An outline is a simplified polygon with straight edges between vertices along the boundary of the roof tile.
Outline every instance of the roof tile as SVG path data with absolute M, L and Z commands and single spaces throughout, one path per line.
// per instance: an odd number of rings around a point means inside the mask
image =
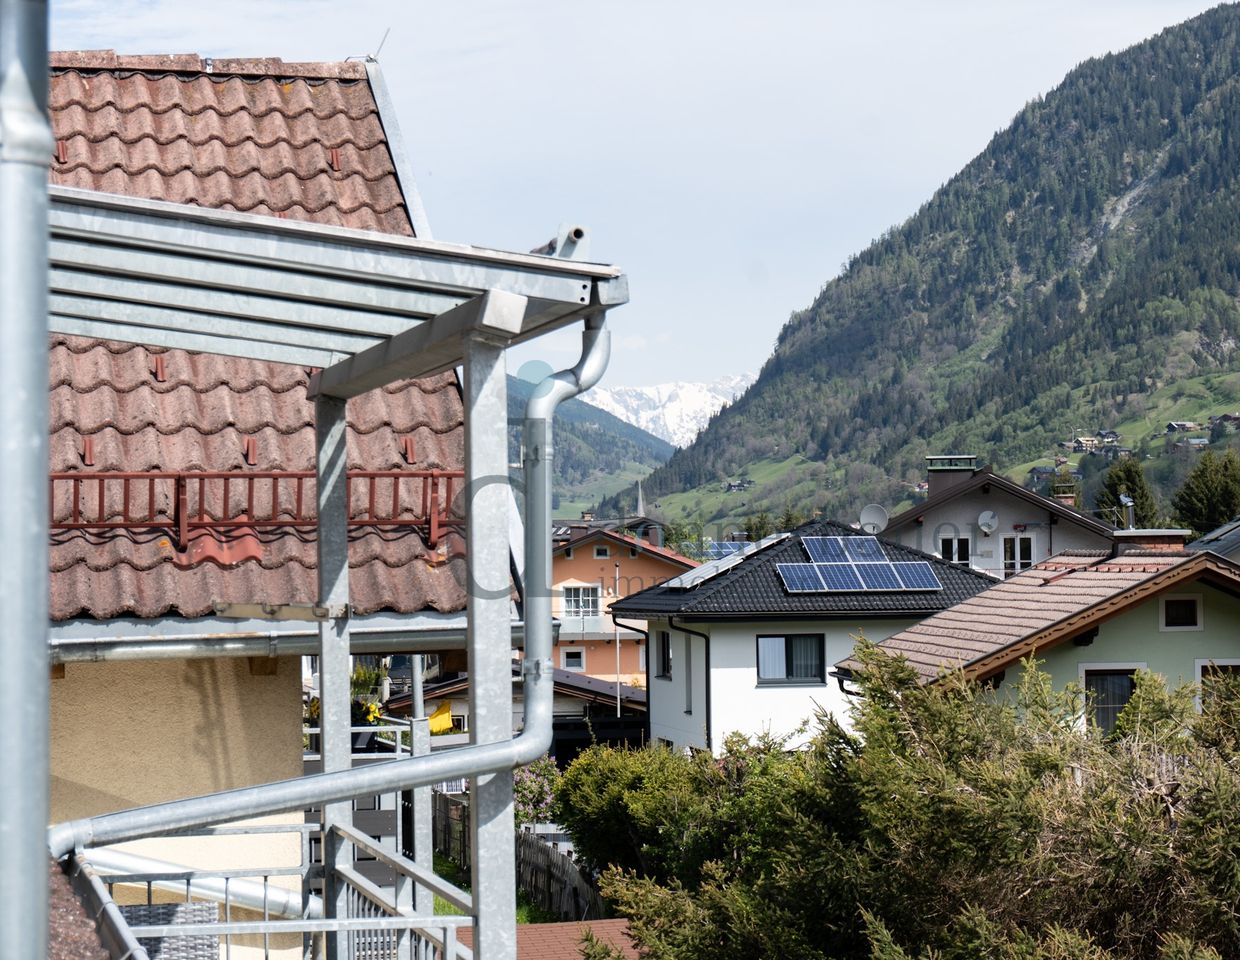
M 196 55 L 119 57 L 112 51 L 80 51 L 51 55 L 50 107 L 54 136 L 65 145 L 64 162 L 52 161 L 50 177 L 55 184 L 412 236 L 413 232 L 363 64 L 285 64 L 278 60 L 203 60 Z M 306 397 L 310 372 L 300 367 L 54 335 L 49 354 L 52 472 L 82 472 L 85 440 L 90 439 L 95 471 L 312 471 L 314 404 Z M 278 528 L 198 535 L 185 554 L 177 554 L 166 536 L 121 531 L 107 536 L 59 531 L 51 547 L 53 618 L 209 614 L 215 602 L 309 603 L 317 598 L 313 532 Z M 460 469 L 463 462 L 463 411 L 454 375 L 389 385 L 349 401 L 348 462 L 354 470 Z M 433 552 L 411 528 L 393 532 L 365 528 L 350 537 L 351 599 L 356 611 L 459 611 L 465 604 L 463 542 L 450 532 Z M 69 486 L 58 485 L 52 516 L 63 521 L 71 513 Z M 121 515 L 119 483 L 104 492 L 107 516 Z M 255 516 L 271 508 L 262 484 L 256 487 Z M 405 462 L 401 441 L 412 436 L 416 463 Z M 245 464 L 245 437 L 255 440 L 256 463 Z M 365 492 L 355 483 L 353 510 L 361 511 Z M 420 507 L 402 492 L 401 514 Z M 246 507 L 233 490 L 230 517 Z M 339 151 L 340 170 L 332 169 L 332 150 Z

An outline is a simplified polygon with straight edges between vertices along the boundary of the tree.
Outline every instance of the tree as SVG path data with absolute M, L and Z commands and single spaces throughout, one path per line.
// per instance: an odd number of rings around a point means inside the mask
M 1230 449 L 1223 457 L 1217 457 L 1212 450 L 1203 452 L 1172 501 L 1177 521 L 1200 536 L 1235 518 L 1240 512 L 1240 459 Z
M 770 516 L 765 510 L 747 520 L 747 533 L 750 540 L 755 542 L 761 540 L 775 532 L 775 526 Z
M 1127 525 L 1127 514 L 1120 497 L 1126 495 L 1134 500 L 1134 523 L 1137 528 L 1146 528 L 1158 526 L 1158 508 L 1142 466 L 1134 457 L 1117 460 L 1103 475 L 1101 488 L 1095 500 L 1095 510 L 1105 519 L 1121 527 Z
M 602 876 L 603 892 L 624 915 L 643 955 L 658 960 L 731 960 L 738 956 L 786 956 L 817 960 L 1210 960 L 1240 956 L 1240 873 L 1240 765 L 1240 678 L 1221 675 L 1195 710 L 1196 687 L 1168 691 L 1161 679 L 1140 671 L 1133 696 L 1111 737 L 1078 723 L 1084 701 L 1080 689 L 1057 690 L 1035 664 L 1009 673 L 1002 697 L 957 675 L 924 687 L 906 664 L 860 642 L 853 733 L 824 714 L 810 749 L 788 753 L 780 742 L 730 738 L 719 757 L 593 748 L 566 773 L 562 816 L 577 845 L 599 857 L 610 846 L 618 857 Z

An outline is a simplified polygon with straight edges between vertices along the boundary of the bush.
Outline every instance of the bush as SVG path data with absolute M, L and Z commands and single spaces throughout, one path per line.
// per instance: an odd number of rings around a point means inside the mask
M 605 870 L 601 889 L 630 920 L 634 936 L 652 959 L 721 960 L 738 956 L 898 960 L 1027 960 L 1199 960 L 1240 956 L 1240 767 L 1237 763 L 1240 692 L 1233 677 L 1213 680 L 1199 716 L 1192 686 L 1170 692 L 1152 675 L 1138 675 L 1137 691 L 1111 737 L 1083 724 L 1083 692 L 1052 690 L 1049 678 L 1031 663 L 997 695 L 957 677 L 920 687 L 910 668 L 864 644 L 852 733 L 824 714 L 810 749 L 788 754 L 778 742 L 729 741 L 720 758 L 593 747 L 567 770 L 560 797 L 561 817 L 580 851 Z

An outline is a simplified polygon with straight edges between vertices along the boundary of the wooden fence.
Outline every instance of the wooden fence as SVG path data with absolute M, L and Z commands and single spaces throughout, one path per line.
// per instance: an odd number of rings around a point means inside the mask
M 606 914 L 602 899 L 591 879 L 585 875 L 573 859 L 555 849 L 532 832 L 519 830 L 515 836 L 517 886 L 532 904 L 561 920 L 572 921 L 603 918 Z M 467 800 L 436 792 L 433 796 L 433 841 L 435 851 L 451 860 L 467 873 L 470 869 L 469 808 Z

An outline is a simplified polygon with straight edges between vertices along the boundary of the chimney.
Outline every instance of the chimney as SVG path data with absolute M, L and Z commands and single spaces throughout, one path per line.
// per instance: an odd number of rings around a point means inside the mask
M 1155 551 L 1161 553 L 1184 553 L 1186 542 L 1192 537 L 1192 531 L 1185 529 L 1165 528 L 1163 529 L 1124 529 L 1115 531 L 1111 556 L 1117 557 L 1132 551 Z
M 926 457 L 927 471 L 928 497 L 933 497 L 937 494 L 952 488 L 971 478 L 976 470 L 976 455 L 932 455 Z

